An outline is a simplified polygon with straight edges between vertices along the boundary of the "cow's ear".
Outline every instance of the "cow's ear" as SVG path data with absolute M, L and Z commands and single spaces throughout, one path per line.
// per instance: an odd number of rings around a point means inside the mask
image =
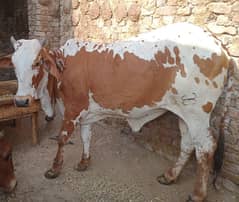
M 43 66 L 45 69 L 47 71 L 52 75 L 58 80 L 60 80 L 60 76 L 61 77 L 58 69 L 56 65 L 56 63 L 54 59 L 49 53 L 49 52 L 46 48 L 42 48 L 40 52 L 41 56 L 43 60 Z
M 6 55 L 8 56 L 1 57 L 0 60 L 0 68 L 3 67 L 9 67 L 13 66 L 12 60 L 11 59 L 11 55 Z

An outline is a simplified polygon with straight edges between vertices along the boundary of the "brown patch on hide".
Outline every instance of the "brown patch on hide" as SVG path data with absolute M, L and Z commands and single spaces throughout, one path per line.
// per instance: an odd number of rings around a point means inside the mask
M 74 124 L 70 119 L 67 119 L 63 120 L 62 128 L 61 131 L 66 131 L 68 135 L 69 133 L 69 135 L 73 132 L 74 128 Z
M 56 99 L 60 97 L 58 91 L 57 86 L 57 82 L 56 78 L 49 74 L 48 76 L 48 80 L 47 87 L 50 98 L 51 98 L 51 102 L 52 104 L 56 102 Z
M 173 64 L 175 64 L 174 58 L 171 56 L 171 52 L 170 51 L 166 46 L 165 49 L 162 59 L 162 61 L 165 60 L 167 60 L 163 63 L 167 63 L 167 62 L 172 65 Z
M 193 193 L 195 201 L 204 201 L 205 197 L 206 199 L 207 191 L 207 187 L 209 175 L 209 173 L 213 160 L 213 153 L 215 152 L 205 152 L 201 157 L 201 159 L 198 159 L 197 170 L 197 175 L 196 182 L 194 186 L 194 193 Z M 214 147 L 213 149 L 215 149 Z
M 89 102 L 89 92 L 93 92 L 93 99 L 102 107 L 110 109 L 121 109 L 126 112 L 130 110 L 134 107 L 142 107 L 145 105 L 152 106 L 156 102 L 160 102 L 166 92 L 172 89 L 172 85 L 174 84 L 177 72 L 181 72 L 181 76 L 186 76 L 184 65 L 180 63 L 179 51 L 177 47 L 173 48 L 176 56 L 176 65 L 169 68 L 165 68 L 164 65 L 168 63 L 172 63 L 174 59 L 173 59 L 169 50 L 166 46 L 164 52 L 158 51 L 155 55 L 155 60 L 147 61 L 140 58 L 129 52 L 125 52 L 123 60 L 117 53 L 114 57 L 112 50 L 106 50 L 100 53 L 98 51 L 86 52 L 84 47 L 74 56 L 68 56 L 66 60 L 66 68 L 63 73 L 62 86 L 62 91 L 64 95 L 64 100 L 65 105 L 80 113 L 83 109 L 87 109 Z
M 226 85 L 227 83 L 227 76 L 224 76 L 223 84 Z
M 70 56 L 66 57 L 65 62 L 65 68 L 63 72 L 62 73 L 60 89 L 58 89 L 58 92 L 63 101 L 65 108 L 64 120 L 75 120 L 75 118 L 79 115 L 81 111 L 88 108 L 89 102 L 89 88 L 88 75 L 86 69 L 88 68 L 87 65 L 87 55 L 85 51 L 81 51 L 75 56 Z M 68 128 L 68 127 L 66 123 L 65 123 L 67 130 L 66 128 L 67 132 L 72 127 Z
M 193 57 L 194 63 L 198 65 L 199 68 L 201 73 L 202 73 L 210 80 L 214 79 L 217 76 L 221 73 L 222 73 L 223 68 L 227 69 L 229 65 L 229 61 L 225 53 L 221 53 L 223 54 L 219 56 L 215 53 L 212 53 L 211 57 L 206 59 L 202 58 L 199 56 L 195 54 Z
M 60 73 L 58 68 L 56 62 L 55 58 L 52 56 L 46 48 L 43 48 L 41 49 L 39 54 L 43 61 L 42 62 L 41 67 L 45 68 L 46 70 L 47 71 L 51 73 L 49 74 L 51 74 L 58 80 L 62 79 L 61 78 L 61 73 Z
M 172 88 L 171 90 L 173 94 L 178 94 L 177 89 L 176 88 Z
M 65 66 L 65 59 L 64 55 L 62 51 L 58 49 L 57 49 L 53 51 L 51 51 L 49 52 L 51 57 L 52 57 L 55 62 L 56 65 L 59 72 L 62 72 L 64 70 Z
M 204 171 L 205 169 L 203 164 L 202 163 L 198 163 L 197 168 L 197 178 L 196 182 L 194 186 L 194 193 L 193 193 L 195 198 L 199 199 L 203 199 L 205 194 L 202 185 L 203 187 L 204 179 L 205 171 Z
M 218 85 L 214 80 L 213 83 L 214 88 L 218 88 Z
M 208 87 L 209 85 L 209 81 L 207 80 L 205 80 L 205 83 Z
M 10 144 L 2 138 L 0 138 L 0 189 L 4 191 L 8 192 L 12 191 L 14 184 L 12 184 L 13 179 L 14 180 L 16 181 L 12 159 L 12 148 Z
M 198 85 L 200 83 L 200 79 L 197 77 L 194 78 L 194 79 Z
M 33 75 L 32 80 L 32 84 L 36 90 L 38 88 L 39 84 L 41 81 L 44 75 L 44 71 L 43 68 L 39 67 L 38 68 L 38 73 L 35 75 Z
M 203 105 L 202 108 L 204 112 L 209 113 L 211 112 L 213 108 L 213 104 L 211 102 L 207 102 L 207 104 Z
M 184 66 L 181 62 L 181 59 L 179 55 L 180 52 L 178 47 L 174 47 L 174 52 L 176 56 L 176 64 L 180 70 L 181 74 L 182 77 L 186 77 L 186 74 Z

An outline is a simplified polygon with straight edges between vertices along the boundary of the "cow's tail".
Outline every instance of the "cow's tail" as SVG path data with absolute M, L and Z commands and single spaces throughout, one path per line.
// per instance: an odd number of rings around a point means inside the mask
M 239 70 L 236 62 L 232 57 L 229 62 L 229 69 L 227 77 L 227 81 L 224 89 L 225 93 L 225 101 L 222 114 L 221 121 L 220 120 L 219 134 L 217 148 L 214 155 L 214 160 L 213 171 L 214 175 L 213 180 L 213 184 L 216 189 L 216 181 L 219 174 L 221 170 L 223 164 L 224 152 L 224 142 L 225 132 L 228 128 L 230 120 L 229 115 L 229 107 L 232 95 L 232 89 L 234 81 L 234 80 L 238 80 L 239 82 Z

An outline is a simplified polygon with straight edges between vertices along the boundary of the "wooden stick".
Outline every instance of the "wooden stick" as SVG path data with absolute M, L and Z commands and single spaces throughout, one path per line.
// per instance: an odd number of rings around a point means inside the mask
M 37 129 L 38 131 L 37 122 L 38 113 L 36 112 L 34 113 L 33 113 L 31 117 L 32 123 L 32 141 L 33 145 L 36 145 L 38 143 L 37 136 Z

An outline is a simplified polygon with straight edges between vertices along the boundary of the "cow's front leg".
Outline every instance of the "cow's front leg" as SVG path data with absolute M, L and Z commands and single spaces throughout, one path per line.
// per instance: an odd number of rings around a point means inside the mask
M 81 160 L 77 165 L 76 170 L 81 171 L 85 171 L 88 167 L 90 163 L 90 149 L 91 133 L 91 125 L 82 125 L 81 128 L 81 137 L 83 145 L 83 151 Z
M 49 179 L 56 178 L 60 173 L 62 168 L 63 162 L 63 150 L 64 146 L 67 142 L 74 130 L 74 125 L 72 121 L 68 120 L 64 120 L 63 123 L 63 125 L 59 136 L 58 143 L 58 148 L 56 156 L 53 163 L 52 168 L 47 171 L 46 170 L 45 177 Z

